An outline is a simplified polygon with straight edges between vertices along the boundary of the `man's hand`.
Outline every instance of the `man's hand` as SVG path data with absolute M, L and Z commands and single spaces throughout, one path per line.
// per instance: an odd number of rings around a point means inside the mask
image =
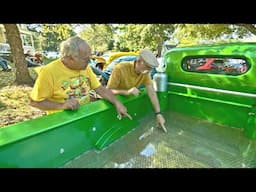
M 75 99 L 68 99 L 64 104 L 63 108 L 66 109 L 75 110 L 79 108 L 79 102 Z
M 140 91 L 135 87 L 130 88 L 127 92 L 129 96 L 130 95 L 133 94 L 134 96 L 138 96 Z
M 166 132 L 167 134 L 167 130 L 165 126 L 165 120 L 162 114 L 157 114 L 156 119 L 157 117 L 157 126 L 161 126 L 165 133 Z
M 122 116 L 125 116 L 129 118 L 131 121 L 132 119 L 131 115 L 128 114 L 127 109 L 122 103 L 118 102 L 115 104 L 118 115 L 121 119 Z
M 100 96 L 108 100 L 115 105 L 118 115 L 121 119 L 122 116 L 125 116 L 132 120 L 132 118 L 127 112 L 127 108 L 117 99 L 116 98 L 113 93 L 110 89 L 106 88 L 101 85 L 97 88 L 95 90 Z

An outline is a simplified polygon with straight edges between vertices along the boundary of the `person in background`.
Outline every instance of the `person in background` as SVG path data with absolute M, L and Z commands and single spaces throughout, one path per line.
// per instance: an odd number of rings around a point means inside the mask
M 137 96 L 139 93 L 139 88 L 141 85 L 145 85 L 149 97 L 152 104 L 154 108 L 157 122 L 157 125 L 161 126 L 166 133 L 167 131 L 165 125 L 165 120 L 161 112 L 159 103 L 158 98 L 155 91 L 153 87 L 153 83 L 150 76 L 150 72 L 159 65 L 159 64 L 154 54 L 148 49 L 142 49 L 137 59 L 133 62 L 129 62 L 117 64 L 114 68 L 107 84 L 107 88 L 108 88 L 115 94 L 128 95 L 132 95 Z
M 42 65 L 40 64 L 38 64 L 33 61 L 33 57 L 32 57 L 28 54 L 26 52 L 25 56 L 25 60 L 28 68 L 29 67 L 37 67 Z
M 43 55 L 41 53 L 37 52 L 34 54 L 34 62 L 40 65 L 43 65 Z
M 133 118 L 128 114 L 127 109 L 114 95 L 111 91 L 102 86 L 96 77 L 91 68 L 88 64 L 91 56 L 91 49 L 86 41 L 77 36 L 75 36 L 63 41 L 60 45 L 60 51 L 61 57 L 42 67 L 38 74 L 37 79 L 31 93 L 31 105 L 45 111 L 49 114 L 64 110 L 75 110 L 79 108 L 79 106 L 90 102 L 90 90 L 94 89 L 101 97 L 106 99 L 115 105 L 119 117 L 125 116 L 131 119 Z
M 11 71 L 11 68 L 8 64 L 8 60 L 5 59 L 0 56 L 0 66 L 2 67 L 2 71 Z

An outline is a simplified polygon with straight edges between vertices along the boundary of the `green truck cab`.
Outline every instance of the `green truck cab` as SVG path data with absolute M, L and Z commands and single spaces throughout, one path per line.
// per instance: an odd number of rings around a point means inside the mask
M 173 110 L 205 119 L 211 122 L 217 123 L 237 128 L 243 129 L 246 136 L 256 140 L 255 121 L 256 87 L 256 56 L 255 52 L 256 48 L 256 43 L 226 43 L 228 44 L 205 45 L 175 48 L 165 54 L 165 64 L 167 67 L 166 72 L 168 76 L 169 108 Z

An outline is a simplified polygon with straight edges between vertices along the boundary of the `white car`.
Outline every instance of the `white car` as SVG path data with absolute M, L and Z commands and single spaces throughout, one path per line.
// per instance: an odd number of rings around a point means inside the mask
M 50 59 L 55 59 L 59 57 L 59 53 L 55 51 L 50 51 L 46 52 L 45 56 Z

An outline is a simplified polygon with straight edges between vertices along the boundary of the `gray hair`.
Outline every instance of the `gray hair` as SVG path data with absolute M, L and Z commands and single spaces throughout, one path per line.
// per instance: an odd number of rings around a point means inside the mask
M 79 55 L 79 51 L 82 46 L 84 46 L 90 48 L 87 42 L 81 38 L 77 36 L 73 36 L 64 41 L 60 44 L 60 53 L 61 57 L 72 56 L 77 56 Z

